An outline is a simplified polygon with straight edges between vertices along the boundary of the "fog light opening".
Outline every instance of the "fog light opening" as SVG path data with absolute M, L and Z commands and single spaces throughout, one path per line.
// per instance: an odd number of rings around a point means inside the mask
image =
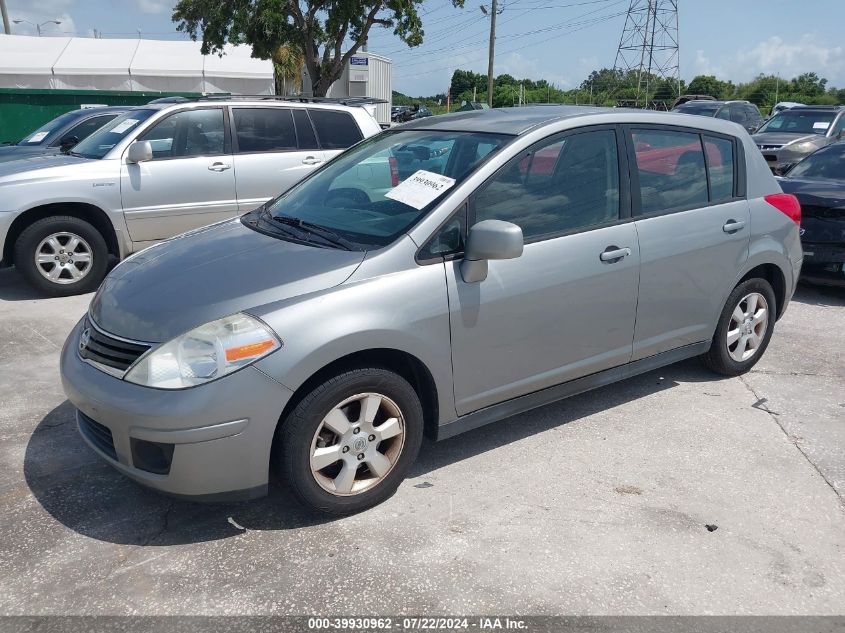
M 134 438 L 130 438 L 133 465 L 137 468 L 144 471 L 156 474 L 169 474 L 171 466 L 174 449 L 174 444 L 151 442 Z

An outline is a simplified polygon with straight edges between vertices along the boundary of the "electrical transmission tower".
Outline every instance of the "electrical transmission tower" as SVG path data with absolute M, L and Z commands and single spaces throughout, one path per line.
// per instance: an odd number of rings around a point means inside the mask
M 631 0 L 614 64 L 614 70 L 621 71 L 626 78 L 634 76 L 636 83 L 636 107 L 648 107 L 650 84 L 654 77 L 670 80 L 680 94 L 678 14 L 678 0 Z

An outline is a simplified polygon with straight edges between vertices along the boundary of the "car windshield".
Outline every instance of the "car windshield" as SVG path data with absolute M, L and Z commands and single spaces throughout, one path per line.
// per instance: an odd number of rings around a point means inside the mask
M 83 140 L 73 148 L 72 155 L 88 158 L 101 159 L 116 145 L 134 130 L 141 123 L 160 110 L 154 109 L 136 109 L 119 116 Z
M 382 133 L 350 149 L 267 205 L 267 211 L 276 223 L 326 229 L 354 248 L 364 250 L 381 247 L 390 243 L 414 224 L 444 195 L 468 176 L 491 155 L 505 145 L 511 137 L 496 134 L 415 130 Z
M 674 111 L 686 114 L 693 114 L 705 116 L 714 116 L 721 104 L 709 103 L 694 103 L 688 102 L 677 107 Z
M 809 156 L 795 166 L 788 174 L 789 178 L 803 178 L 845 181 L 845 144 L 841 143 L 821 149 Z
M 60 116 L 44 124 L 22 140 L 17 144 L 24 146 L 34 146 L 44 144 L 52 141 L 52 136 L 79 116 L 78 111 L 71 111 Z
M 837 113 L 829 111 L 816 111 L 812 109 L 794 108 L 779 113 L 773 117 L 759 129 L 756 133 L 775 132 L 798 134 L 814 134 L 825 135 L 835 119 Z

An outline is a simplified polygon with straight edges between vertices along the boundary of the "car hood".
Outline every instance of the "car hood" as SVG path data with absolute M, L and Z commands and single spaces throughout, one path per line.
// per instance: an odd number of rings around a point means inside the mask
M 0 146 L 0 163 L 16 160 L 29 157 L 52 154 L 59 154 L 58 148 L 35 145 L 31 146 L 26 146 L 10 145 L 8 146 Z
M 58 153 L 60 154 L 46 155 L 42 154 L 34 155 L 29 155 L 4 162 L 0 159 L 0 183 L 27 177 L 23 175 L 29 172 L 39 171 L 52 168 L 62 168 L 71 165 L 78 165 L 84 162 L 90 162 L 94 159 L 89 159 Z
M 261 233 L 247 227 L 238 218 L 184 234 L 143 251 L 120 264 L 104 281 L 91 304 L 90 313 L 97 325 L 108 332 L 128 339 L 151 342 L 164 342 L 197 326 L 225 316 L 284 299 L 326 289 L 340 284 L 347 279 L 363 260 L 365 253 L 298 244 Z
M 753 140 L 756 144 L 775 145 L 784 145 L 795 142 L 806 141 L 817 141 L 825 138 L 817 134 L 801 134 L 778 132 L 766 132 L 752 135 Z

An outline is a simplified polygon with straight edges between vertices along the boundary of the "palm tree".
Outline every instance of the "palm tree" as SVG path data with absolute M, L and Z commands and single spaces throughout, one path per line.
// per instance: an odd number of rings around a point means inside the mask
M 277 94 L 293 94 L 301 92 L 302 86 L 302 69 L 304 65 L 304 56 L 300 48 L 290 43 L 280 45 L 273 54 L 273 61 Z

